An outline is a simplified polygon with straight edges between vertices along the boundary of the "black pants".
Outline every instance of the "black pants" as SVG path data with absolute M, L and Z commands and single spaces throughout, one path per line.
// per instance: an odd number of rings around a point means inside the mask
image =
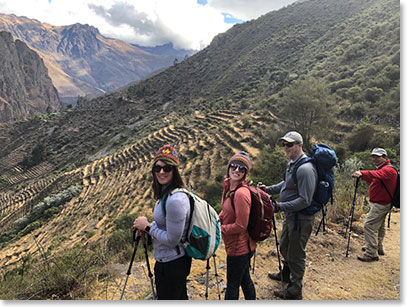
M 256 300 L 256 295 L 255 288 L 252 280 L 250 276 L 250 260 L 253 254 L 254 253 L 250 253 L 245 255 L 239 256 L 227 256 L 227 286 L 225 296 L 225 300 L 239 300 L 239 289 L 241 285 L 243 293 L 246 300 Z
M 155 281 L 157 292 L 158 300 L 188 300 L 186 285 L 187 276 L 189 275 L 191 266 L 192 258 L 188 256 L 186 256 L 167 262 L 160 262 L 156 261 L 154 269 L 155 275 Z

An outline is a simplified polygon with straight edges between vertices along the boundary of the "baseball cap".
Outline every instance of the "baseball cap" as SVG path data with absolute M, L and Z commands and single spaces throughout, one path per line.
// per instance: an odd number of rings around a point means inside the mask
M 286 142 L 292 143 L 294 142 L 302 144 L 303 143 L 303 139 L 300 133 L 299 133 L 295 131 L 291 131 L 287 133 L 282 137 L 281 136 L 280 140 L 288 141 Z
M 372 151 L 371 155 L 383 156 L 383 155 L 387 156 L 387 153 L 385 149 L 381 148 L 374 148 Z

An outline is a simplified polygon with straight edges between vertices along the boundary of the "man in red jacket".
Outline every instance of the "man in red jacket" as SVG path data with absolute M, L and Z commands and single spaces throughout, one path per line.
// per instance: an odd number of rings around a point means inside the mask
M 397 171 L 391 166 L 390 161 L 387 157 L 387 152 L 382 148 L 374 148 L 371 154 L 373 164 L 375 165 L 376 169 L 371 171 L 363 170 L 357 171 L 352 174 L 352 177 L 356 178 L 360 177 L 364 180 L 369 183 L 369 200 L 370 210 L 366 218 L 364 229 L 365 240 L 364 255 L 356 257 L 359 260 L 365 262 L 379 261 L 378 255 L 384 255 L 383 245 L 383 241 L 385 234 L 385 221 L 387 213 L 391 210 L 391 198 L 389 194 L 393 195 L 396 189 L 397 177 Z M 386 187 L 389 192 L 386 191 Z

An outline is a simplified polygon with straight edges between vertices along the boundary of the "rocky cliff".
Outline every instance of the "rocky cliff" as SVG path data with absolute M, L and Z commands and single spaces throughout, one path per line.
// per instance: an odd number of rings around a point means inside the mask
M 170 54 L 156 54 L 119 40 L 107 38 L 100 34 L 97 28 L 84 24 L 76 24 L 65 26 L 55 26 L 24 17 L 12 15 L 0 14 L 0 30 L 10 32 L 14 37 L 23 41 L 40 55 L 48 69 L 51 78 L 58 91 L 62 101 L 67 102 L 76 101 L 78 96 L 94 97 L 122 87 L 130 83 L 140 80 L 165 67 L 171 66 L 178 55 Z
M 23 42 L 19 40 L 14 40 L 11 34 L 4 31 L 0 31 L 0 122 L 6 122 L 22 120 L 39 113 L 43 113 L 60 109 L 61 105 L 57 90 L 53 85 L 43 61 L 36 52 L 32 50 Z

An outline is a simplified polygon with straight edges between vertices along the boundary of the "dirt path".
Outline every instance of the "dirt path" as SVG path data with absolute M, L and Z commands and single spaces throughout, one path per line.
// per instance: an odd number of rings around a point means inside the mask
M 381 256 L 379 262 L 365 263 L 361 262 L 355 258 L 362 253 L 361 248 L 364 242 L 362 233 L 351 238 L 349 256 L 345 258 L 347 241 L 340 233 L 344 230 L 336 224 L 329 228 L 327 233 L 316 236 L 312 234 L 307 247 L 307 265 L 304 282 L 303 300 L 400 300 L 400 213 L 393 213 L 391 227 L 387 231 L 384 243 L 385 256 Z M 259 299 L 276 299 L 273 295 L 273 291 L 281 288 L 281 283 L 265 279 L 266 271 L 277 271 L 278 267 L 277 261 L 268 262 L 267 258 L 259 265 L 254 275 L 254 280 L 258 279 L 257 291 Z M 362 229 L 364 218 L 355 224 L 355 229 Z M 262 252 L 261 246 L 258 252 Z M 277 257 L 271 257 L 273 260 Z
M 314 231 L 307 246 L 307 266 L 304 281 L 303 300 L 400 300 L 400 212 L 392 212 L 391 227 L 387 231 L 384 243 L 385 256 L 380 256 L 379 262 L 365 263 L 356 260 L 357 255 L 361 254 L 361 248 L 363 244 L 363 218 L 354 223 L 354 233 L 350 242 L 349 256 L 345 257 L 347 241 L 341 234 L 343 230 L 342 226 L 334 224 L 328 224 L 327 233 L 316 236 Z M 258 300 L 279 300 L 272 294 L 276 290 L 281 289 L 281 283 L 267 278 L 267 272 L 277 272 L 278 266 L 274 236 L 258 245 L 256 259 L 255 272 L 251 275 L 256 287 Z M 194 260 L 188 284 L 188 292 L 191 300 L 205 300 L 206 262 Z M 141 268 L 143 264 L 136 264 L 135 272 L 131 275 L 125 297 L 126 300 L 143 299 L 150 293 L 150 284 L 145 272 Z M 117 272 L 121 278 L 117 279 L 115 285 L 111 284 L 109 289 L 104 285 L 97 289 L 91 299 L 118 299 L 127 267 L 125 265 Z M 223 301 L 226 281 L 226 255 L 222 244 L 218 250 L 216 259 L 219 277 L 221 296 Z M 211 258 L 210 267 L 208 296 L 209 300 L 218 300 L 218 296 L 213 262 Z M 277 228 L 281 231 L 281 221 Z M 319 219 L 315 219 L 318 225 Z M 240 299 L 244 299 L 242 293 Z

